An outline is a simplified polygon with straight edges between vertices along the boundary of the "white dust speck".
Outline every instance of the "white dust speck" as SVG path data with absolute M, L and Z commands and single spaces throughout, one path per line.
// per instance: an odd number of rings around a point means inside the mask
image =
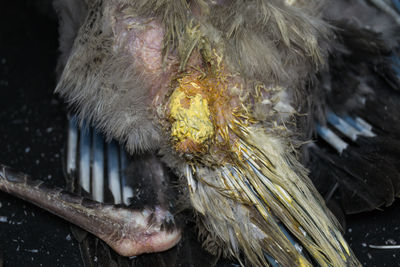
M 388 245 L 395 245 L 398 243 L 393 239 L 389 239 L 385 241 L 385 244 Z
M 367 247 L 367 244 L 363 242 L 361 245 L 363 246 L 361 247 Z
M 8 219 L 8 217 L 6 216 L 0 216 L 0 222 L 5 223 L 7 223 Z
M 29 153 L 31 149 L 30 147 L 26 147 L 25 149 L 25 153 Z
M 94 262 L 97 262 L 98 260 L 97 256 L 94 257 Z
M 26 252 L 37 253 L 38 253 L 39 250 L 37 249 L 25 249 Z
M 53 128 L 51 127 L 47 128 L 46 131 L 47 133 L 51 133 L 53 130 Z
M 0 201 L 0 208 L 2 208 L 2 203 Z
M 69 233 L 66 237 L 67 242 L 68 241 L 71 241 L 71 235 Z
M 352 228 L 349 228 L 348 231 L 350 233 L 352 233 Z
M 371 260 L 372 259 L 372 255 L 369 253 L 367 253 L 367 257 Z

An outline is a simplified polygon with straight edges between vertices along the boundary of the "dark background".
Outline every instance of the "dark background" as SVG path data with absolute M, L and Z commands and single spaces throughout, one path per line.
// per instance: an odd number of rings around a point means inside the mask
M 5 164 L 55 185 L 61 186 L 65 185 L 63 173 L 63 159 L 66 136 L 66 107 L 61 99 L 52 93 L 55 87 L 55 66 L 58 53 L 57 48 L 57 22 L 48 1 L 40 0 L 18 0 L 16 1 L 2 1 L 0 8 L 3 13 L 0 17 L 0 163 Z M 77 242 L 73 239 L 68 223 L 30 204 L 0 192 L 0 265 L 7 266 L 82 266 Z M 400 244 L 400 200 L 392 206 L 379 211 L 350 216 L 347 219 L 346 237 L 352 248 L 364 266 L 400 266 L 400 250 L 377 250 L 368 248 L 368 244 L 383 245 Z

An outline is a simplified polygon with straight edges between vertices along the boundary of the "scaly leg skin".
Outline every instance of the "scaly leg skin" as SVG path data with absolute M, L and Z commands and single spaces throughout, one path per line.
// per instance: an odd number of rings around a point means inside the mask
M 53 189 L 49 188 L 41 181 L 33 180 L 25 174 L 17 172 L 8 167 L 1 165 L 0 170 L 0 189 L 39 206 L 79 226 L 103 240 L 121 255 L 128 256 L 132 256 L 147 253 L 166 250 L 174 246 L 180 240 L 180 230 L 175 227 L 174 223 L 170 219 L 169 212 L 157 206 L 154 210 L 145 209 L 138 211 L 131 210 L 123 207 L 118 207 L 104 204 L 74 195 L 62 189 L 57 188 Z

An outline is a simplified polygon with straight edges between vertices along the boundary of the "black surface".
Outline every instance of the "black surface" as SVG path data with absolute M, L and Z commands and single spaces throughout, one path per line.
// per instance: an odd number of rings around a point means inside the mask
M 57 56 L 57 24 L 55 19 L 43 12 L 45 8 L 38 11 L 35 1 L 23 1 L 2 1 L 0 8 L 3 12 L 0 21 L 0 162 L 27 173 L 31 174 L 34 178 L 47 180 L 52 184 L 63 185 L 62 159 L 65 136 L 66 114 L 63 104 L 53 93 L 55 82 L 54 70 Z M 80 254 L 77 243 L 71 236 L 68 223 L 30 204 L 0 192 L 0 255 L 3 259 L 3 266 L 81 266 Z
M 349 216 L 347 219 L 347 227 L 345 237 L 356 254 L 363 266 L 374 266 L 378 267 L 385 266 L 400 266 L 400 249 L 381 250 L 368 248 L 368 244 L 377 245 L 400 245 L 400 201 L 398 198 L 395 203 L 390 207 L 381 209 L 381 211 L 377 210 L 372 212 Z
M 27 173 L 38 179 L 43 179 L 60 186 L 65 185 L 62 169 L 62 158 L 65 141 L 66 110 L 60 99 L 52 93 L 56 83 L 54 72 L 57 55 L 57 25 L 53 15 L 48 15 L 49 5 L 36 6 L 45 0 L 29 1 L 4 1 L 0 6 L 3 13 L 0 20 L 0 162 Z M 68 223 L 34 206 L 0 192 L 0 261 L 6 266 L 82 266 L 77 243 L 72 237 Z M 400 250 L 378 250 L 367 248 L 368 244 L 382 245 L 400 243 L 400 200 L 391 207 L 383 210 L 348 217 L 346 237 L 362 263 L 366 266 L 400 266 Z

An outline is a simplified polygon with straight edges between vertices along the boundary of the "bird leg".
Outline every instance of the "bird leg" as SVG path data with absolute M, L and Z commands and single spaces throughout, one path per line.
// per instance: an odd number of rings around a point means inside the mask
M 157 252 L 166 250 L 174 246 L 179 242 L 181 234 L 180 230 L 176 228 L 173 217 L 168 211 L 159 206 L 157 206 L 152 209 L 133 210 L 125 207 L 104 204 L 78 196 L 59 188 L 50 188 L 45 185 L 43 181 L 33 180 L 27 175 L 16 171 L 3 165 L 0 165 L 0 190 L 4 191 L 32 203 L 81 227 L 104 241 L 118 253 L 124 256 L 133 256 L 145 253 Z

